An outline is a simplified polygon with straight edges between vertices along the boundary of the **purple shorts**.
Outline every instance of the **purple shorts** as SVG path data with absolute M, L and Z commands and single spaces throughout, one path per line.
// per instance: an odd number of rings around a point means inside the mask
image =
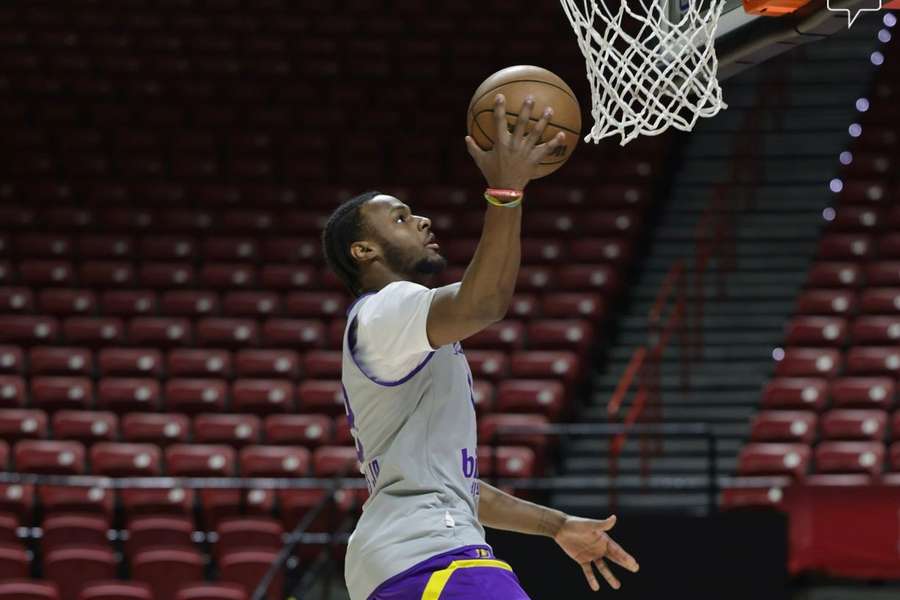
M 489 546 L 466 546 L 430 558 L 385 581 L 370 595 L 368 600 L 528 600 L 509 564 L 495 559 Z

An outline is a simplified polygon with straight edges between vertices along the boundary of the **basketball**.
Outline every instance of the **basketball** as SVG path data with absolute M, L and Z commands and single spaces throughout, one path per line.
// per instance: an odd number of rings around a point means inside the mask
M 531 130 L 539 120 L 545 107 L 549 106 L 553 108 L 554 113 L 541 138 L 540 143 L 550 141 L 560 130 L 566 133 L 565 142 L 540 164 L 538 177 L 543 177 L 557 170 L 569 159 L 581 136 L 581 111 L 577 98 L 566 82 L 550 71 L 540 67 L 528 65 L 518 65 L 503 69 L 489 76 L 476 90 L 469 105 L 467 123 L 468 133 L 482 149 L 489 150 L 493 145 L 496 135 L 493 113 L 495 97 L 501 93 L 505 96 L 507 121 L 511 131 L 515 125 L 518 113 L 527 95 L 534 96 L 534 105 L 527 131 Z

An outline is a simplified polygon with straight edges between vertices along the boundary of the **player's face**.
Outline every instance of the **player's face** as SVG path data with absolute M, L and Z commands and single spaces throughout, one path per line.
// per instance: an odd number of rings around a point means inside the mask
M 367 224 L 380 246 L 382 259 L 388 268 L 415 281 L 419 276 L 440 273 L 446 266 L 446 260 L 439 252 L 440 248 L 431 227 L 430 219 L 412 214 L 410 207 L 396 198 L 386 195 L 380 195 L 367 202 L 363 209 Z

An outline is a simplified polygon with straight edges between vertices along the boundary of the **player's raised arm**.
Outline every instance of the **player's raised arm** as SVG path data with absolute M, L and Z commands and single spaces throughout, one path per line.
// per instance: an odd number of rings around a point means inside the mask
M 523 191 L 528 182 L 536 176 L 539 163 L 565 140 L 565 135 L 561 132 L 549 142 L 538 144 L 552 114 L 552 109 L 547 108 L 531 132 L 525 133 L 534 103 L 530 97 L 525 100 L 513 131 L 508 130 L 504 95 L 497 94 L 494 110 L 497 138 L 492 150 L 482 150 L 471 137 L 465 137 L 469 152 L 486 179 L 488 186 L 487 196 L 488 204 L 480 241 L 460 284 L 439 288 L 432 302 L 427 321 L 427 333 L 430 344 L 435 347 L 462 340 L 504 318 L 513 295 L 521 257 L 520 239 Z

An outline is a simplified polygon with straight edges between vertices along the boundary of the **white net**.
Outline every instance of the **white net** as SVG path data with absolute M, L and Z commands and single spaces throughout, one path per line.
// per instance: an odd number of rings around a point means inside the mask
M 622 146 L 640 135 L 658 135 L 670 127 L 690 132 L 699 117 L 712 117 L 726 107 L 717 77 L 718 64 L 714 46 L 715 31 L 726 0 L 674 0 L 679 6 L 671 6 L 669 0 L 559 0 L 577 36 L 580 48 L 586 59 L 587 75 L 592 91 L 592 115 L 595 123 L 584 140 L 598 142 L 603 138 L 620 135 Z

